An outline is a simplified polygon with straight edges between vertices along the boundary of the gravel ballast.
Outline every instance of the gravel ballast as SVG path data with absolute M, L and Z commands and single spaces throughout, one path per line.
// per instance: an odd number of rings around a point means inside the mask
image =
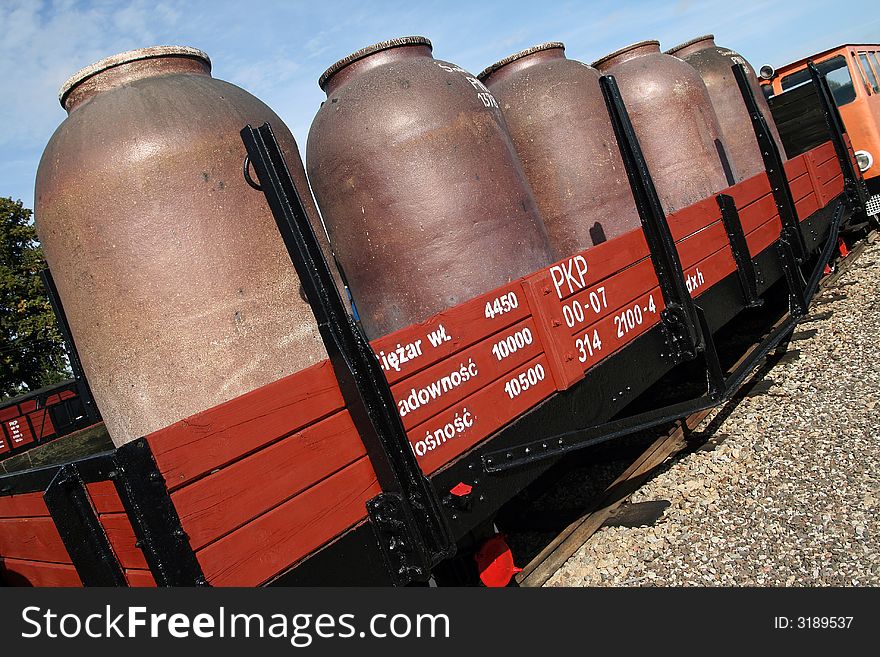
M 880 426 L 878 400 L 880 389 L 880 243 L 874 242 L 845 274 L 814 301 L 810 315 L 798 326 L 790 350 L 800 350 L 799 358 L 782 360 L 764 376 L 774 382 L 764 394 L 743 398 L 715 430 L 706 448 L 681 454 L 633 495 L 631 503 L 667 499 L 671 504 L 654 527 L 606 527 L 598 531 L 544 586 L 877 586 L 880 582 L 880 550 L 878 512 L 880 508 Z

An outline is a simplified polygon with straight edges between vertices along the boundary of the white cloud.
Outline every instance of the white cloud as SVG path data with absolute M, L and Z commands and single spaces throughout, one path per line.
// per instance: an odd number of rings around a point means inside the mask
M 569 56 L 589 62 L 623 45 L 647 38 L 659 38 L 665 48 L 706 32 L 714 32 L 721 44 L 735 48 L 754 63 L 781 63 L 844 40 L 879 40 L 875 4 L 867 0 L 850 3 L 848 12 L 834 12 L 824 0 L 802 0 L 793 8 L 790 2 L 764 0 L 751 3 L 711 0 L 691 2 L 601 0 L 592 2 L 505 0 L 426 2 L 333 0 L 317 3 L 301 0 L 262 0 L 258 3 L 235 0 L 1 0 L 0 11 L 0 75 L 6 92 L 0 102 L 0 195 L 14 195 L 31 204 L 33 180 L 40 152 L 64 116 L 55 96 L 62 82 L 79 68 L 116 52 L 157 44 L 184 44 L 204 49 L 212 58 L 215 76 L 237 84 L 260 96 L 286 121 L 303 148 L 311 120 L 323 97 L 315 82 L 322 71 L 334 61 L 359 48 L 381 40 L 411 34 L 424 34 L 434 41 L 436 56 L 477 72 L 498 59 L 542 41 L 563 40 Z M 851 17 L 860 13 L 869 19 L 855 24 Z

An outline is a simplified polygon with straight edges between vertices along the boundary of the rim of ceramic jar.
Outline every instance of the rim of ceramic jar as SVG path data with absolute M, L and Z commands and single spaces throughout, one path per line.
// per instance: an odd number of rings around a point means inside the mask
M 319 77 L 318 85 L 323 89 L 327 81 L 338 72 L 350 64 L 356 61 L 378 52 L 392 48 L 410 45 L 425 45 L 433 49 L 431 41 L 427 38 L 423 36 L 406 36 L 380 42 L 366 47 L 356 51 L 338 61 L 332 65 Z
M 565 50 L 565 45 L 561 42 L 546 42 L 523 50 L 502 59 L 489 66 L 480 73 L 477 77 L 481 81 L 497 70 L 517 60 L 541 51 L 553 49 L 560 49 Z
M 72 89 L 87 79 L 111 68 L 136 61 L 169 56 L 184 56 L 203 60 L 210 69 L 211 63 L 209 56 L 204 52 L 198 49 L 186 46 L 154 46 L 122 52 L 102 59 L 77 71 L 61 86 L 58 97 L 63 106 L 65 99 Z
M 615 57 L 637 48 L 648 45 L 655 45 L 659 48 L 660 44 L 658 40 L 643 40 L 626 46 L 606 55 L 603 57 L 593 62 L 592 66 L 596 68 L 603 63 Z
M 667 50 L 666 54 L 674 55 L 678 51 L 695 44 L 706 40 L 710 40 L 714 41 L 715 37 L 714 34 L 706 34 L 692 39 L 687 41 Z

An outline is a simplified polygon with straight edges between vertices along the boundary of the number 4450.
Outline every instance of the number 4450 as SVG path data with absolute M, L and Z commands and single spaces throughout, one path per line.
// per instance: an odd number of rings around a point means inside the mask
M 492 319 L 497 316 L 510 312 L 518 307 L 518 299 L 516 294 L 512 291 L 486 303 L 485 310 L 485 318 Z

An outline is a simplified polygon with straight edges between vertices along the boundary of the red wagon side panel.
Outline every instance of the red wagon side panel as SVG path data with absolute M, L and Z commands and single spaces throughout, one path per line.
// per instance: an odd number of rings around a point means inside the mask
M 81 582 L 40 493 L 19 494 L 0 498 L 0 582 L 9 586 L 81 586 Z

